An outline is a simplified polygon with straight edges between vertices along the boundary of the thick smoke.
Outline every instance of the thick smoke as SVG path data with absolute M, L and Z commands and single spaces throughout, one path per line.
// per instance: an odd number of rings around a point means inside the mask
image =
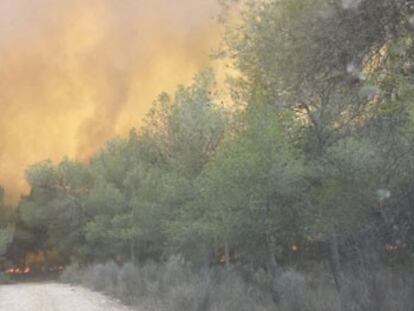
M 9 194 L 9 201 L 16 201 L 20 193 L 25 191 L 24 170 L 26 166 L 44 159 L 60 160 L 64 155 L 85 159 L 98 149 L 107 139 L 115 135 L 126 133 L 131 126 L 136 126 L 157 94 L 162 91 L 172 91 L 177 84 L 189 81 L 194 73 L 207 65 L 209 51 L 218 43 L 219 29 L 212 19 L 217 9 L 215 0 L 182 0 L 178 1 L 162 0 L 0 0 L 0 184 L 4 185 Z

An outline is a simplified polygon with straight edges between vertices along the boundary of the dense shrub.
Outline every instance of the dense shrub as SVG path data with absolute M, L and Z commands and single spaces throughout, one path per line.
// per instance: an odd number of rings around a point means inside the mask
M 7 284 L 11 282 L 11 279 L 10 278 L 6 273 L 0 272 L 0 284 Z
M 83 283 L 83 279 L 82 270 L 79 264 L 77 263 L 73 263 L 65 268 L 61 276 L 61 281 L 65 283 L 74 284 L 79 284 Z
M 228 269 L 217 267 L 196 271 L 179 257 L 174 257 L 164 264 L 149 263 L 142 266 L 127 263 L 121 267 L 112 262 L 94 265 L 82 269 L 77 265 L 68 266 L 62 276 L 62 281 L 82 284 L 95 290 L 101 291 L 118 298 L 125 303 L 136 306 L 141 310 L 162 311 L 284 311 L 338 311 L 342 310 L 363 311 L 402 311 L 413 310 L 414 302 L 412 295 L 414 284 L 408 276 L 393 275 L 384 271 L 361 271 L 350 273 L 342 279 L 342 293 L 338 293 L 331 280 L 323 272 L 309 280 L 300 273 L 291 269 L 280 273 L 275 282 L 275 286 L 270 286 L 272 281 L 263 270 L 254 271 L 232 268 Z M 276 300 L 271 288 L 277 292 Z
M 345 278 L 343 289 L 341 293 L 342 304 L 346 309 L 360 311 L 386 311 L 391 310 L 395 311 L 414 310 L 414 300 L 413 296 L 414 290 L 414 284 L 412 280 L 406 276 L 395 275 L 386 271 L 376 271 L 364 270 Z
M 303 310 L 306 305 L 306 286 L 305 279 L 302 275 L 297 272 L 293 270 L 288 270 L 283 272 L 276 281 L 276 285 L 277 297 L 279 297 L 280 302 L 282 306 L 283 310 L 290 311 L 299 311 Z
M 106 293 L 111 293 L 109 294 L 115 293 L 117 286 L 117 282 L 119 271 L 119 267 L 113 262 L 106 262 L 108 263 L 102 264 L 93 265 L 87 268 L 84 272 L 83 280 L 83 284 L 93 289 L 98 291 L 102 291 Z
M 143 284 L 142 280 L 141 275 L 138 268 L 134 265 L 130 263 L 126 263 L 119 271 L 117 282 L 116 295 L 121 298 L 128 304 L 132 304 L 137 301 L 138 298 L 143 295 Z

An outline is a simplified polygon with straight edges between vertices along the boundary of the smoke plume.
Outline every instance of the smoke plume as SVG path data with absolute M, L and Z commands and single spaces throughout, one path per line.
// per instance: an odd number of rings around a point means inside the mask
M 9 202 L 15 202 L 21 193 L 28 190 L 24 180 L 24 169 L 29 165 L 44 159 L 59 160 L 65 155 L 85 160 L 102 145 L 104 141 L 115 135 L 122 135 L 132 127 L 137 126 L 154 98 L 162 91 L 172 91 L 177 84 L 189 82 L 194 73 L 208 64 L 210 49 L 216 46 L 219 39 L 219 30 L 213 19 L 217 9 L 215 0 L 46 0 L 0 0 L 0 183 L 6 188 Z

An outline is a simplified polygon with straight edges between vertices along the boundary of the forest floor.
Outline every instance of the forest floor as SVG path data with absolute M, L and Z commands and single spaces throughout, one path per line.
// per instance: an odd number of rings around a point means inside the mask
M 23 284 L 4 285 L 0 286 L 0 311 L 91 311 L 132 311 L 132 310 L 109 298 L 103 295 L 81 287 L 66 285 L 55 283 L 21 283 Z

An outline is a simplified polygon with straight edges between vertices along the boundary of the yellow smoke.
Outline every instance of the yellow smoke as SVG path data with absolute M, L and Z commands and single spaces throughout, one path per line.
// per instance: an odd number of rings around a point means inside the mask
M 28 165 L 44 159 L 60 160 L 64 155 L 85 159 L 102 146 L 103 142 L 115 135 L 126 133 L 132 126 L 137 126 L 154 98 L 162 91 L 172 91 L 177 84 L 188 82 L 195 73 L 209 63 L 209 51 L 218 44 L 220 30 L 212 18 L 217 11 L 216 0 L 0 0 L 0 183 L 6 187 L 9 202 L 15 202 L 21 193 L 28 190 L 24 180 L 24 170 Z

